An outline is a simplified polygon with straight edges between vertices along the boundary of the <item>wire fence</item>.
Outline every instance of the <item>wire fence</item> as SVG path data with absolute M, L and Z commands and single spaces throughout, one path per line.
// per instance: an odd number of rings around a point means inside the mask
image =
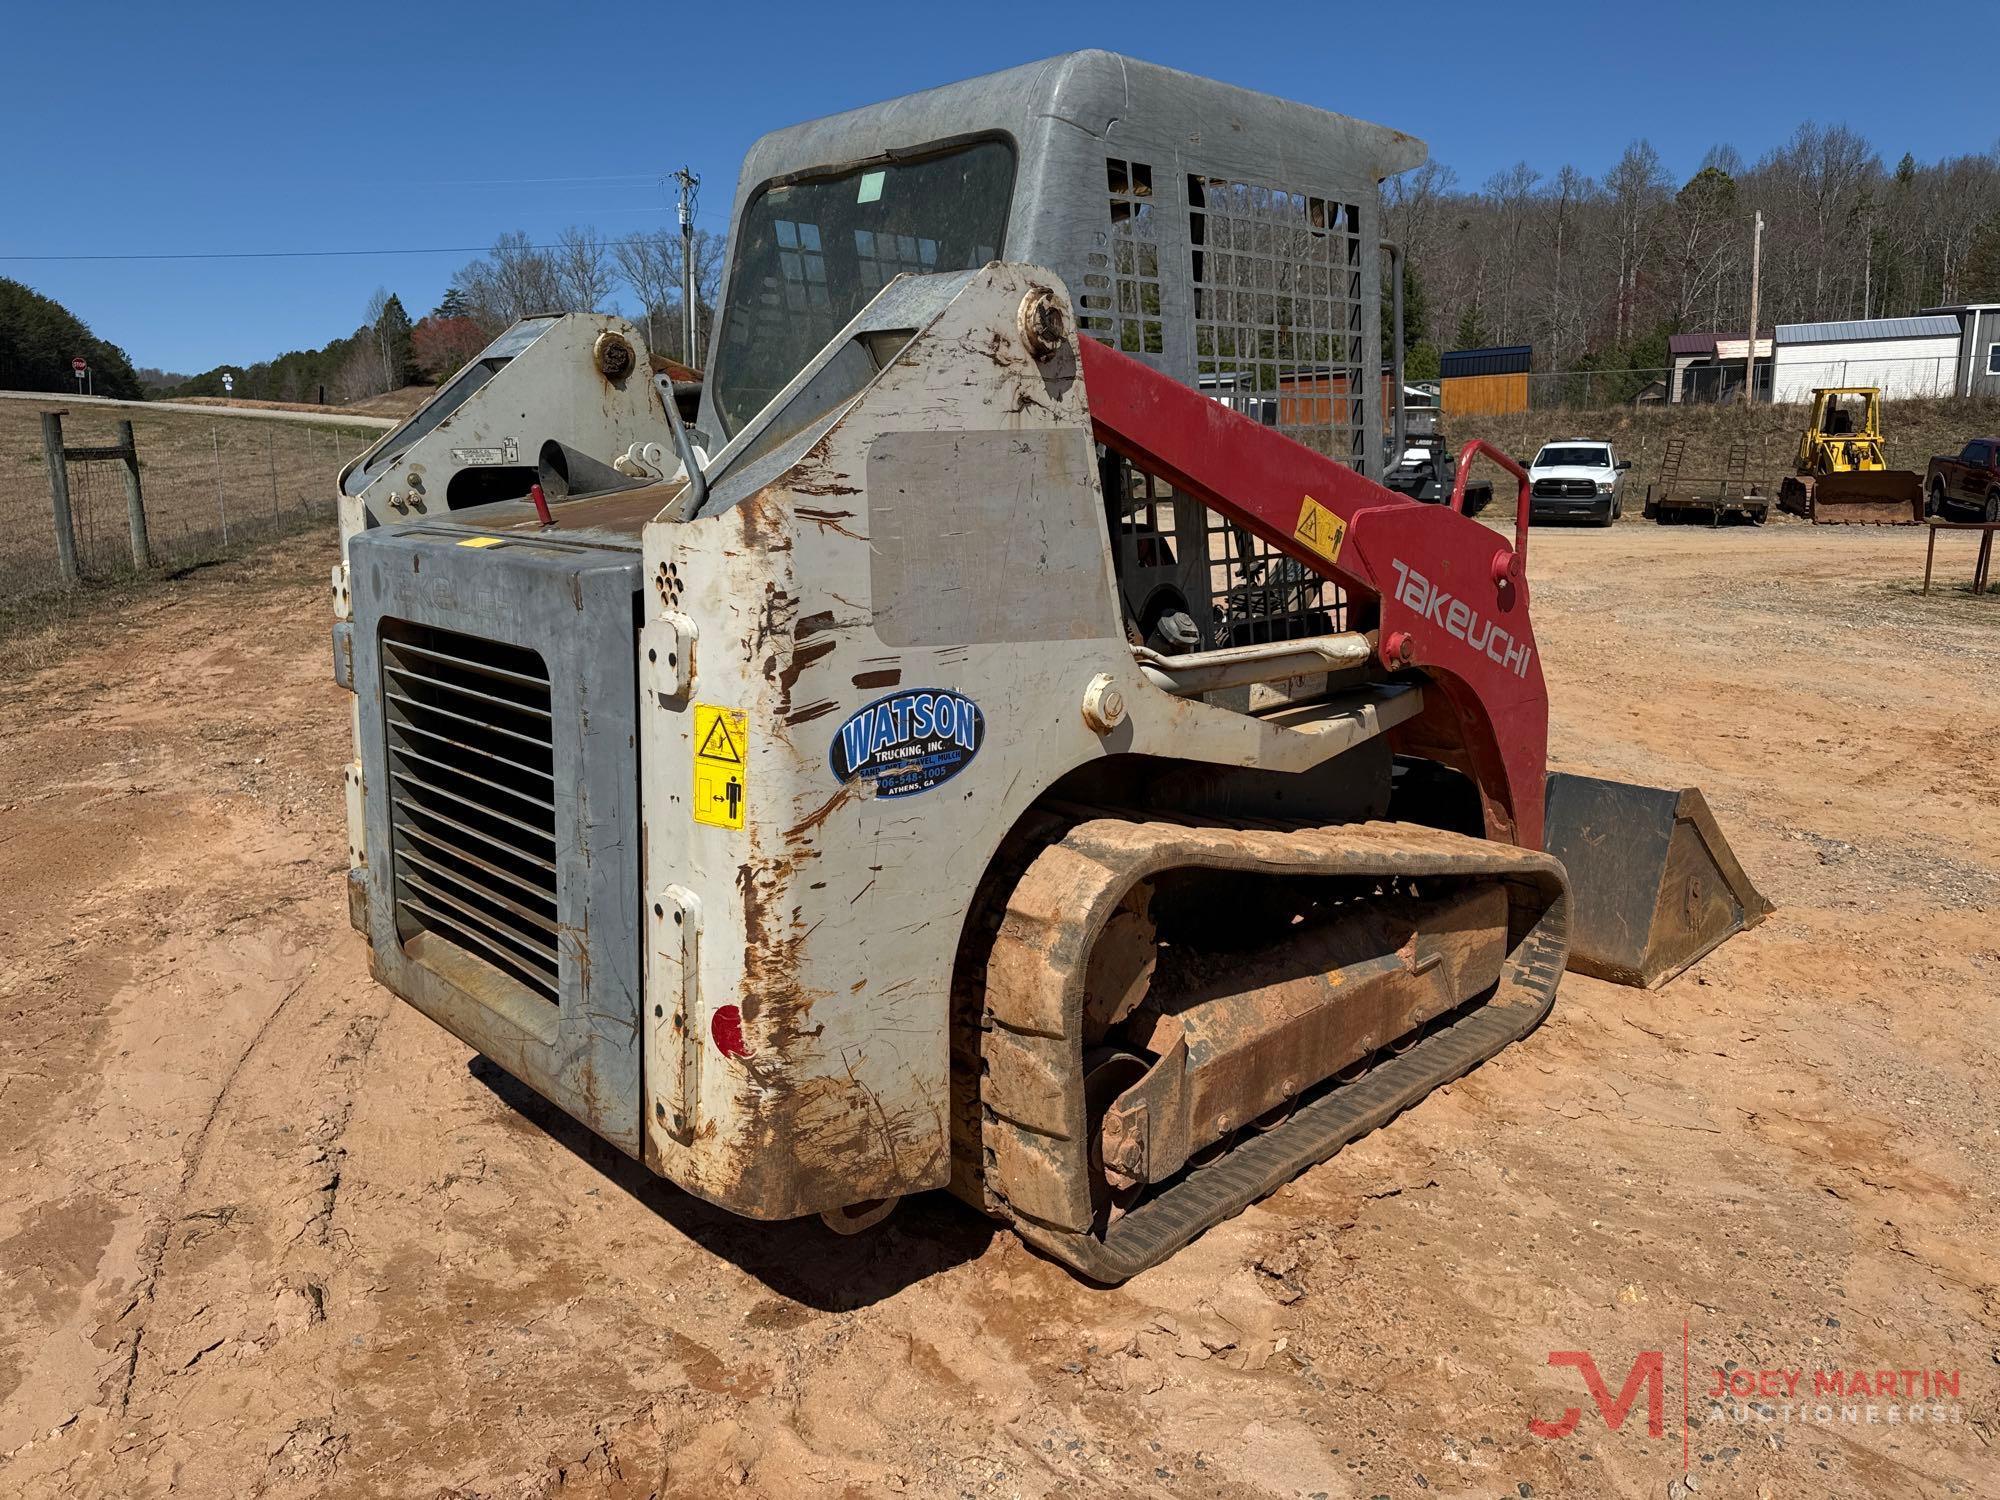
M 180 413 L 145 413 L 142 408 L 70 408 L 63 419 L 63 443 L 70 448 L 116 444 L 118 419 L 129 415 L 133 422 L 145 521 L 153 565 L 171 571 L 211 560 L 247 542 L 334 520 L 339 469 L 379 439 L 380 430 Z M 40 427 L 41 413 L 58 405 L 0 401 L 0 606 L 63 587 L 50 474 Z M 71 458 L 66 464 L 77 570 L 86 582 L 106 581 L 135 573 L 124 462 L 118 458 Z
M 1708 358 L 1667 367 L 1557 370 L 1464 376 L 1435 381 L 1445 413 L 1492 414 L 1528 410 L 1602 410 L 1619 406 L 1736 404 L 1743 400 L 1744 361 Z M 1871 352 L 1822 355 L 1808 348 L 1786 348 L 1782 362 L 1760 355 L 1757 368 L 1757 403 L 1796 404 L 1810 401 L 1815 387 L 1875 386 L 1888 398 L 1940 398 L 1976 392 L 1987 383 L 1981 365 L 1970 376 L 1956 355 L 1905 355 Z

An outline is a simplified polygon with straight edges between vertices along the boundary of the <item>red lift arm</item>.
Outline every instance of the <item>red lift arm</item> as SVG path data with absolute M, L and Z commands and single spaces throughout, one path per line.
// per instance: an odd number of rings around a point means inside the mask
M 1483 442 L 1466 445 L 1452 506 L 1429 506 L 1405 498 L 1091 338 L 1079 341 L 1087 400 L 1097 441 L 1346 589 L 1351 607 L 1373 605 L 1382 667 L 1421 672 L 1441 688 L 1457 724 L 1430 708 L 1415 724 L 1413 749 L 1455 760 L 1480 786 L 1489 835 L 1530 847 L 1541 847 L 1547 716 L 1546 690 L 1529 617 L 1526 554 L 1529 490 L 1524 470 Z M 1474 451 L 1484 452 L 1516 475 L 1519 488 L 1514 544 L 1461 513 L 1466 465 Z

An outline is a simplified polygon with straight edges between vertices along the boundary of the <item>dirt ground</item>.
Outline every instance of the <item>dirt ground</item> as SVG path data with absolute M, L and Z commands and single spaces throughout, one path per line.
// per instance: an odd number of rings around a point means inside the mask
M 1551 1021 L 1524 1042 L 1122 1289 L 1090 1289 L 942 1194 L 911 1203 L 874 1234 L 837 1240 L 815 1224 L 757 1226 L 700 1204 L 601 1147 L 371 982 L 342 897 L 346 703 L 329 681 L 325 537 L 295 538 L 0 652 L 0 1492 L 36 1496 L 1217 1496 L 1653 1496 L 1677 1494 L 1685 1444 L 1700 1496 L 1999 1495 L 1995 1392 L 2000 1383 L 2000 598 L 1916 594 L 1921 538 L 1778 524 L 1759 530 L 1537 531 L 1532 564 L 1558 765 L 1704 789 L 1777 915 L 1652 994 L 1568 977 Z M 1652 1435 L 1645 1388 L 1615 1433 L 1559 1351 L 1589 1351 L 1615 1399 L 1633 1362 L 1659 1352 L 1662 1424 Z M 1708 1401 L 1716 1370 L 1803 1372 L 1802 1420 L 1779 1392 L 1753 1409 Z M 1877 1371 L 1956 1372 L 1933 1396 L 1873 1395 Z M 1803 1401 L 1824 1371 L 1867 1372 L 1864 1398 Z M 1532 1433 L 1575 1407 L 1568 1437 Z

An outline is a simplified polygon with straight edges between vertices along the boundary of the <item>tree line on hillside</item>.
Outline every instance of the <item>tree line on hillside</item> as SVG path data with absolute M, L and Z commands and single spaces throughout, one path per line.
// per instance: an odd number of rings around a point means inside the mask
M 347 404 L 405 386 L 423 378 L 414 353 L 414 328 L 399 297 L 379 287 L 369 301 L 364 322 L 348 335 L 318 349 L 290 351 L 272 359 L 246 365 L 224 364 L 153 391 L 168 396 L 220 396 L 297 403 Z M 232 388 L 225 392 L 223 376 L 230 375 Z
M 501 234 L 490 252 L 459 269 L 437 307 L 413 324 L 399 297 L 378 288 L 361 327 L 317 350 L 294 351 L 251 365 L 224 365 L 191 377 L 159 376 L 155 394 L 222 396 L 222 375 L 231 374 L 236 397 L 294 402 L 352 403 L 417 381 L 442 382 L 477 356 L 501 331 L 522 317 L 548 313 L 614 311 L 634 304 L 652 350 L 684 361 L 681 312 L 683 248 L 678 230 L 649 230 L 610 241 L 593 229 L 565 229 L 554 245 L 537 245 L 523 232 Z M 697 284 L 697 348 L 705 347 L 720 280 L 723 239 L 699 230 L 693 239 Z
M 1761 324 L 1900 315 L 1955 302 L 2000 299 L 2000 148 L 1921 165 L 1906 153 L 1891 170 L 1869 142 L 1848 128 L 1808 122 L 1750 166 L 1728 145 L 1715 146 L 1686 181 L 1677 183 L 1648 141 L 1634 141 L 1601 180 L 1567 164 L 1548 176 L 1522 162 L 1465 191 L 1449 167 L 1435 162 L 1384 185 L 1388 232 L 1406 246 L 1406 335 L 1412 378 L 1434 377 L 1441 351 L 1504 344 L 1532 344 L 1536 369 L 1656 370 L 1667 364 L 1666 337 L 1680 331 L 1740 332 L 1748 322 L 1752 214 L 1765 216 L 1759 315 Z M 655 349 L 699 364 L 718 292 L 724 241 L 704 231 L 696 234 L 698 337 L 693 357 L 680 347 L 681 240 L 665 228 L 609 241 L 591 229 L 572 228 L 544 247 L 519 232 L 502 236 L 489 254 L 462 268 L 452 280 L 451 309 L 488 337 L 518 317 L 536 312 L 605 310 L 623 287 Z
M 1890 170 L 1869 141 L 1847 128 L 1808 121 L 1785 144 L 1747 166 L 1733 147 L 1716 145 L 1687 180 L 1676 183 L 1649 142 L 1634 141 L 1601 180 L 1568 165 L 1547 176 L 1523 162 L 1496 174 L 1475 190 L 1461 189 L 1451 168 L 1434 162 L 1384 184 L 1388 232 L 1407 248 L 1406 333 L 1413 379 L 1434 376 L 1440 350 L 1532 344 L 1536 369 L 1656 369 L 1666 364 L 1667 334 L 1699 331 L 1742 334 L 1749 319 L 1752 215 L 1761 210 L 1764 221 L 1759 324 L 1898 316 L 1926 307 L 2000 298 L 2000 148 L 1920 166 L 1908 153 Z
M 71 361 L 81 355 L 91 367 L 90 388 L 96 394 L 137 400 L 145 393 L 123 349 L 98 337 L 62 305 L 13 280 L 0 277 L 0 389 L 74 393 L 78 388 Z

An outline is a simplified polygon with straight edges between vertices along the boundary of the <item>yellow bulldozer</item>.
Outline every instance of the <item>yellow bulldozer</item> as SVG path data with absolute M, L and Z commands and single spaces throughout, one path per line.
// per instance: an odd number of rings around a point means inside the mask
M 1817 523 L 1854 524 L 1917 524 L 1923 520 L 1923 479 L 1913 471 L 1888 469 L 1884 455 L 1880 416 L 1881 392 L 1875 387 L 1815 388 L 1812 415 L 1800 439 L 1794 474 L 1782 481 L 1779 509 Z

